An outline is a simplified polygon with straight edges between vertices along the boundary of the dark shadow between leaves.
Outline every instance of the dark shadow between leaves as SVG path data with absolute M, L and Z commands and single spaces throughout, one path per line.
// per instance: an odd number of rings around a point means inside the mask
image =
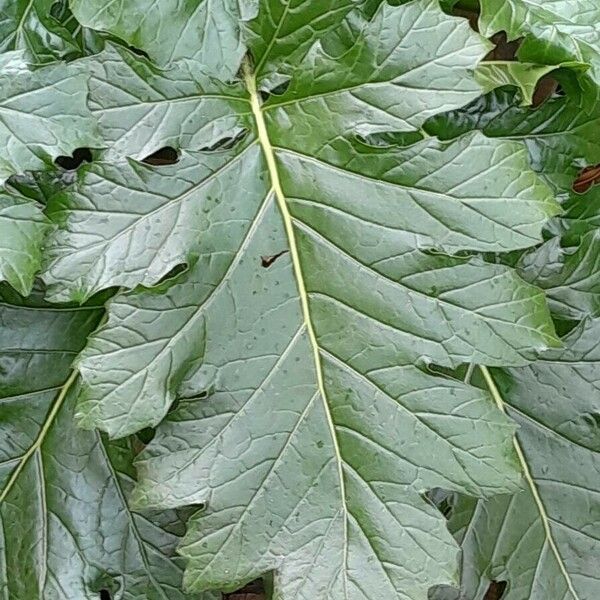
M 489 586 L 483 599 L 484 600 L 501 600 L 507 587 L 507 581 L 492 581 Z
M 101 591 L 100 589 L 99 598 L 101 600 L 112 600 L 112 598 L 111 594 L 108 590 L 104 589 L 102 589 Z
M 215 152 L 229 150 L 231 149 L 243 140 L 248 134 L 248 130 L 244 129 L 234 135 L 222 138 L 217 141 L 213 144 L 209 146 L 205 146 L 199 149 L 199 151 L 206 152 Z
M 228 593 L 223 595 L 223 600 L 265 600 L 265 590 L 263 582 L 260 578 L 256 580 L 251 582 L 235 592 Z
M 186 263 L 181 263 L 174 267 L 167 273 L 157 282 L 156 286 L 159 286 L 164 283 L 175 279 L 184 272 L 188 270 L 189 265 Z
M 84 162 L 91 163 L 93 158 L 90 148 L 82 147 L 74 150 L 72 156 L 68 156 L 62 155 L 57 157 L 54 162 L 58 166 L 67 171 L 73 171 L 79 168 Z

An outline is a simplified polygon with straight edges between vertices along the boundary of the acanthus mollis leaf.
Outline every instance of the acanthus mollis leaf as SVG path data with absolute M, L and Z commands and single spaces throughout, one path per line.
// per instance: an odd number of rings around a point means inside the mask
M 204 71 L 225 80 L 232 79 L 237 71 L 246 50 L 241 31 L 242 23 L 256 15 L 256 2 L 252 0 L 182 0 L 162 0 L 158 2 L 150 0 L 131 0 L 127 2 L 107 3 L 103 0 L 70 0 L 70 7 L 77 20 L 85 27 L 109 33 L 146 52 L 159 64 L 165 66 L 180 59 L 187 59 Z
M 587 64 L 589 69 L 579 72 L 578 78 L 581 89 L 580 102 L 588 108 L 594 107 L 600 97 L 600 32 L 596 24 L 600 18 L 600 7 L 595 3 L 565 0 L 481 0 L 481 12 L 479 20 L 479 29 L 487 38 L 500 31 L 505 31 L 509 40 L 524 37 L 517 54 L 521 61 L 553 65 L 573 61 Z
M 475 100 L 465 107 L 432 117 L 425 125 L 426 132 L 444 139 L 452 139 L 474 130 L 481 130 L 487 137 L 518 140 L 526 144 L 533 169 L 542 175 L 560 196 L 565 197 L 571 190 L 574 181 L 581 169 L 600 162 L 600 150 L 596 141 L 596 131 L 600 124 L 600 105 L 590 112 L 582 111 L 575 99 L 568 96 L 550 98 L 537 108 L 518 107 L 513 90 L 499 89 Z
M 35 276 L 41 266 L 42 254 L 42 248 L 45 238 L 51 227 L 50 223 L 43 213 L 41 205 L 33 200 L 11 191 L 1 191 L 0 196 L 0 280 L 7 281 L 21 294 L 25 296 L 29 294 L 32 288 Z
M 470 600 L 483 600 L 491 580 L 508 582 L 502 598 L 508 600 L 560 598 L 578 600 L 595 597 L 600 585 L 595 566 L 600 559 L 600 441 L 598 434 L 600 411 L 599 352 L 600 320 L 584 321 L 564 339 L 566 349 L 549 352 L 542 360 L 523 368 L 491 371 L 507 413 L 518 425 L 517 438 L 526 475 L 523 491 L 511 496 L 502 496 L 489 500 L 459 499 L 450 522 L 461 544 L 463 570 L 461 596 Z
M 574 183 L 583 168 L 600 162 L 600 155 L 594 133 L 600 121 L 600 113 L 597 107 L 590 113 L 582 111 L 571 97 L 554 97 L 535 109 L 513 106 L 514 94 L 501 89 L 479 99 L 462 109 L 434 117 L 425 126 L 430 133 L 446 138 L 451 138 L 476 129 L 493 138 L 520 140 L 525 142 L 533 168 L 554 187 L 563 201 L 564 212 L 547 225 L 548 234 L 554 236 L 539 247 L 523 254 L 517 266 L 521 275 L 528 281 L 546 290 L 552 310 L 558 318 L 579 320 L 587 316 L 597 317 L 600 298 L 600 265 L 598 261 L 598 219 L 600 214 L 598 188 L 592 186 L 585 194 L 573 191 Z
M 4 149 L 0 158 L 0 182 L 4 183 L 11 175 L 31 171 L 48 169 L 54 159 L 62 155 L 71 155 L 78 147 L 93 147 L 100 144 L 96 122 L 87 106 L 89 72 L 83 65 L 56 63 L 37 68 L 26 65 L 22 52 L 10 52 L 0 56 L 0 146 Z
M 189 561 L 184 584 L 188 590 L 231 589 L 274 569 L 274 598 L 400 597 L 422 600 L 431 584 L 456 582 L 456 548 L 439 513 L 421 494 L 437 486 L 484 497 L 515 490 L 520 477 L 512 447 L 513 426 L 486 393 L 454 379 L 435 375 L 434 365 L 449 367 L 473 361 L 496 366 L 528 364 L 537 351 L 557 344 L 543 294 L 506 266 L 487 263 L 473 253 L 523 249 L 540 242 L 543 224 L 558 211 L 548 187 L 528 168 L 522 145 L 471 134 L 450 145 L 431 138 L 407 148 L 371 147 L 356 137 L 390 131 L 416 132 L 433 112 L 460 106 L 480 93 L 470 74 L 489 46 L 463 20 L 446 16 L 434 2 L 418 1 L 396 7 L 384 4 L 337 59 L 326 53 L 326 40 L 312 47 L 291 75 L 288 89 L 262 102 L 263 79 L 244 60 L 243 81 L 210 99 L 209 83 L 195 90 L 179 66 L 164 74 L 122 52 L 113 53 L 114 68 L 148 74 L 154 93 L 96 70 L 91 100 L 108 140 L 104 159 L 81 170 L 75 186 L 51 201 L 50 214 L 62 229 L 52 239 L 45 277 L 52 300 L 85 300 L 98 290 L 116 285 L 127 288 L 108 302 L 108 318 L 76 362 L 83 381 L 75 418 L 84 426 L 123 436 L 162 419 L 176 398 L 181 404 L 165 421 L 139 461 L 141 480 L 135 496 L 138 505 L 173 508 L 201 502 L 206 509 L 193 519 L 181 550 Z M 181 152 L 178 163 L 157 168 L 129 158 L 168 143 Z M 165 126 L 165 137 L 122 136 L 109 110 L 148 128 Z M 111 108 L 107 93 L 113 82 L 132 92 L 130 104 L 159 104 L 156 115 L 117 99 Z M 217 151 L 204 148 L 225 132 L 227 109 L 234 139 L 245 129 L 244 138 Z M 198 118 L 178 132 L 172 114 L 185 104 Z M 184 263 L 187 272 L 171 276 Z
M 70 30 L 54 15 L 54 7 L 57 3 L 56 0 L 0 0 L 0 52 L 5 52 L 11 50 L 24 50 L 28 60 L 36 64 L 47 63 L 73 55 L 78 55 L 80 49 Z
M 213 595 L 188 596 L 181 592 L 182 559 L 175 556 L 175 549 L 183 530 L 182 522 L 175 512 L 133 512 L 128 504 L 133 484 L 133 450 L 129 441 L 111 442 L 97 432 L 84 431 L 76 427 L 72 417 L 78 389 L 75 374 L 70 372 L 71 362 L 101 318 L 103 309 L 95 304 L 74 307 L 49 305 L 42 300 L 38 289 L 25 301 L 3 284 L 0 288 L 0 358 L 3 374 L 0 390 L 0 418 L 2 434 L 0 445 L 0 592 L 12 600 L 30 600 L 34 598 L 71 598 L 97 600 L 102 589 L 124 600 L 145 600 L 149 598 L 176 600 L 217 600 Z

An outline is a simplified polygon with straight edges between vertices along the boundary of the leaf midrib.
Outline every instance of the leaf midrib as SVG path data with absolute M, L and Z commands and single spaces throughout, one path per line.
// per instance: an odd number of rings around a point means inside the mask
M 556 560 L 560 571 L 565 581 L 568 590 L 575 600 L 582 600 L 575 589 L 570 575 L 554 539 L 550 525 L 551 520 L 547 512 L 540 495 L 530 469 L 526 458 L 516 433 L 513 439 L 513 444 L 526 481 L 535 503 L 544 530 L 545 540 Z M 489 371 L 486 366 L 480 365 L 479 368 L 483 376 L 487 386 L 497 406 L 503 413 L 507 414 L 506 405 Z
M 277 204 L 282 217 L 290 251 L 290 255 L 298 290 L 302 313 L 313 354 L 318 392 L 322 402 L 335 454 L 342 503 L 344 531 L 343 530 L 344 550 L 343 568 L 347 564 L 348 534 L 348 511 L 345 501 L 346 497 L 342 458 L 335 427 L 327 401 L 325 389 L 320 350 L 311 317 L 308 294 L 303 275 L 292 217 L 289 211 L 276 164 L 274 149 L 269 137 L 262 107 L 262 103 L 258 90 L 255 75 L 249 62 L 246 57 L 242 67 L 244 79 L 250 98 L 252 110 L 257 130 L 258 141 L 263 151 Z M 346 585 L 346 577 L 343 576 L 344 588 Z

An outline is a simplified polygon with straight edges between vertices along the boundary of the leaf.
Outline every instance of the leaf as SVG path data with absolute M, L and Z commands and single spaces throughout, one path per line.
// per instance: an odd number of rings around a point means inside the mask
M 197 150 L 211 148 L 228 136 L 235 138 L 245 129 L 244 114 L 250 114 L 250 109 L 241 86 L 226 86 L 190 70 L 188 63 L 181 61 L 166 71 L 158 68 L 148 61 L 119 46 L 107 44 L 105 51 L 82 62 L 90 69 L 90 108 L 98 121 L 104 145 L 107 149 L 102 157 L 109 162 L 127 156 L 142 160 L 164 146 Z
M 158 2 L 150 0 L 131 0 L 127 2 L 108 3 L 103 0 L 70 0 L 71 10 L 78 21 L 85 27 L 107 32 L 146 52 L 159 64 L 164 66 L 179 59 L 189 59 L 211 74 L 219 76 L 223 80 L 231 79 L 237 71 L 245 50 L 240 31 L 240 22 L 253 17 L 256 11 L 253 0 L 221 0 L 217 2 L 210 0 L 162 0 Z
M 581 100 L 590 109 L 599 98 L 600 82 L 600 36 L 595 24 L 600 17 L 600 9 L 595 3 L 575 2 L 568 0 L 554 0 L 550 2 L 546 0 L 481 0 L 481 13 L 478 25 L 483 36 L 489 37 L 499 31 L 505 31 L 509 40 L 524 37 L 518 53 L 520 61 L 552 65 L 573 61 L 589 64 L 589 69 L 578 76 L 579 83 L 582 89 Z
M 247 40 L 255 60 L 255 73 L 265 82 L 276 72 L 280 76 L 294 68 L 314 43 L 318 40 L 326 39 L 329 32 L 339 26 L 345 15 L 350 14 L 368 1 L 362 0 L 323 0 L 319 2 L 306 2 L 302 0 L 259 0 L 259 9 L 257 18 L 249 21 L 244 27 Z
M 243 62 L 243 82 L 218 86 L 180 61 L 163 72 L 117 48 L 84 63 L 95 72 L 90 101 L 108 141 L 99 161 L 78 170 L 75 185 L 49 200 L 49 215 L 61 229 L 51 237 L 44 277 L 53 301 L 86 300 L 101 288 L 123 287 L 107 304 L 108 317 L 75 362 L 82 378 L 75 418 L 84 428 L 101 428 L 115 438 L 161 422 L 175 401 L 179 402 L 138 460 L 140 483 L 134 494 L 136 506 L 173 508 L 200 503 L 205 509 L 192 519 L 180 552 L 189 560 L 183 587 L 195 593 L 215 588 L 229 591 L 274 570 L 274 598 L 424 598 L 433 583 L 456 583 L 456 547 L 440 514 L 421 493 L 435 486 L 484 497 L 516 490 L 519 474 L 512 446 L 513 426 L 482 390 L 435 372 L 472 361 L 493 365 L 525 365 L 541 350 L 558 344 L 543 295 L 506 266 L 488 263 L 473 253 L 518 250 L 538 244 L 544 223 L 559 210 L 547 186 L 528 168 L 522 145 L 471 134 L 449 145 L 431 138 L 405 148 L 369 146 L 359 138 L 392 131 L 419 133 L 424 120 L 436 112 L 463 105 L 481 92 L 470 74 L 490 46 L 462 20 L 446 16 L 434 2 L 419 1 L 393 8 L 385 3 L 338 57 L 329 54 L 327 39 L 313 45 L 290 75 L 289 85 L 264 101 L 258 89 L 272 89 L 274 73 L 285 66 L 277 49 L 265 62 L 264 76 L 257 78 L 249 58 Z M 131 159 L 172 143 L 180 152 L 177 164 L 156 167 Z M 151 85 L 130 81 L 132 71 Z M 122 123 L 135 133 L 122 136 Z
M 75 374 L 69 375 L 70 363 L 102 316 L 102 311 L 94 304 L 76 308 L 51 306 L 40 300 L 39 291 L 25 301 L 2 285 L 0 315 L 2 324 L 0 347 L 3 376 L 0 392 L 0 410 L 3 434 L 0 449 L 0 519 L 2 527 L 0 550 L 0 589 L 5 597 L 17 600 L 37 598 L 71 598 L 97 600 L 101 589 L 109 589 L 117 597 L 128 600 L 154 598 L 183 600 L 184 594 L 180 592 L 181 561 L 173 557 L 179 529 L 174 512 L 159 514 L 132 512 L 127 503 L 133 482 L 131 463 L 133 456 L 129 443 L 110 444 L 96 432 L 86 432 L 75 427 L 72 418 L 76 393 Z
M 56 0 L 0 0 L 0 52 L 5 52 L 11 50 L 24 50 L 28 59 L 36 63 L 46 63 L 65 58 L 70 54 L 78 54 L 80 50 L 70 32 L 53 14 L 53 7 Z
M 586 193 L 582 195 L 576 194 L 572 194 L 564 206 L 565 212 L 560 218 L 564 228 L 568 233 L 568 238 L 578 241 L 582 235 L 588 232 L 600 229 L 600 188 L 596 187 L 591 189 Z
M 58 63 L 31 70 L 23 61 L 21 52 L 1 54 L 0 63 L 0 146 L 5 149 L 0 159 L 0 184 L 12 175 L 30 170 L 45 170 L 59 155 L 71 155 L 76 148 L 99 144 L 95 122 L 86 104 L 88 75 L 83 65 Z
M 575 600 L 594 597 L 600 584 L 594 567 L 600 558 L 600 487 L 600 447 L 598 435 L 598 420 L 600 413 L 598 374 L 600 320 L 586 320 L 564 339 L 567 349 L 552 351 L 541 361 L 527 367 L 492 372 L 507 413 L 519 424 L 517 436 L 526 475 L 524 491 L 512 496 L 502 496 L 486 501 L 459 501 L 458 520 L 464 524 L 464 512 L 472 512 L 466 526 L 458 525 L 463 551 L 463 593 L 465 598 L 480 600 L 491 579 L 509 581 L 504 600 L 560 598 Z
M 357 42 L 339 60 L 377 64 L 376 51 L 385 55 L 379 67 L 348 75 L 349 81 L 337 82 L 329 76 L 340 71 L 334 60 L 318 49 L 309 56 L 283 96 L 275 96 L 263 106 L 267 126 L 272 133 L 288 193 L 303 212 L 311 211 L 309 202 L 330 203 L 332 212 L 340 209 L 334 187 L 353 193 L 357 206 L 345 209 L 360 218 L 360 194 L 384 193 L 377 220 L 388 219 L 389 202 L 402 202 L 403 209 L 393 226 L 413 235 L 417 245 L 453 252 L 464 249 L 494 251 L 530 246 L 538 240 L 542 225 L 557 210 L 545 187 L 526 169 L 522 150 L 515 144 L 496 145 L 473 139 L 444 152 L 434 140 L 408 150 L 376 150 L 355 142 L 356 133 L 363 135 L 400 128 L 415 130 L 436 106 L 458 105 L 479 91 L 475 83 L 463 83 L 465 66 L 486 49 L 462 19 L 448 19 L 433 3 L 412 3 L 400 9 L 384 5 Z M 117 144 L 107 152 L 109 157 L 119 152 L 138 155 L 133 145 L 142 141 L 144 153 L 166 144 L 198 146 L 212 143 L 230 125 L 232 138 L 240 133 L 242 124 L 253 130 L 243 144 L 228 151 L 181 158 L 179 165 L 160 171 L 128 161 L 128 165 L 100 163 L 81 171 L 76 186 L 57 200 L 52 209 L 55 221 L 64 225 L 48 243 L 48 261 L 44 277 L 53 301 L 83 300 L 98 290 L 111 286 L 152 285 L 177 265 L 192 261 L 199 244 L 197 233 L 205 212 L 224 189 L 250 195 L 256 190 L 257 174 L 266 171 L 256 143 L 257 125 L 249 120 L 250 100 L 233 89 L 230 96 L 215 98 L 204 96 L 178 99 L 161 93 L 156 105 L 135 104 L 130 108 L 98 111 L 103 130 Z M 430 27 L 437 27 L 446 39 L 443 56 L 410 54 L 402 49 L 429 40 Z M 500 184 L 481 198 L 480 181 L 500 154 L 507 159 L 494 173 Z M 185 81 L 178 70 L 163 79 L 153 73 L 153 89 L 169 89 L 173 81 Z M 176 113 L 186 119 L 189 110 L 201 111 L 202 119 L 189 121 L 189 134 L 176 127 Z M 471 157 L 467 176 L 457 179 L 458 169 L 446 179 L 446 174 L 463 163 L 462 149 Z M 436 86 L 417 88 L 418 70 L 428 69 Z M 101 83 L 92 92 L 92 105 L 104 104 L 108 87 Z M 406 84 L 403 103 L 386 109 L 391 96 Z M 128 56 L 126 69 L 147 70 L 147 64 Z M 508 198 L 518 204 L 522 214 L 501 210 Z M 152 135 L 150 144 L 138 131 L 153 131 L 153 123 L 164 136 Z M 124 139 L 116 129 L 121 122 L 131 124 Z M 389 26 L 389 35 L 384 38 L 378 34 L 383 19 Z M 330 114 L 326 125 L 311 114 Z M 448 60 L 457 62 L 447 78 Z M 123 197 L 127 197 L 127 213 L 121 209 Z M 412 27 L 418 17 L 424 29 Z M 137 92 L 128 85 L 127 96 Z M 194 139 L 192 122 L 199 133 Z M 395 166 L 403 162 L 405 173 Z
M 487 136 L 495 138 L 520 140 L 527 146 L 532 168 L 547 180 L 559 194 L 564 196 L 569 192 L 578 173 L 583 167 L 600 162 L 600 153 L 594 132 L 600 124 L 600 104 L 591 112 L 582 111 L 575 100 L 568 97 L 558 97 L 550 99 L 535 109 L 515 106 L 513 91 L 497 90 L 461 109 L 433 117 L 425 125 L 426 132 L 444 139 L 451 139 L 474 129 L 480 130 Z
M 536 87 L 541 78 L 560 67 L 571 68 L 581 68 L 580 63 L 565 63 L 558 65 L 542 65 L 512 61 L 487 61 L 480 64 L 475 71 L 475 78 L 485 93 L 489 92 L 499 87 L 509 85 L 518 87 L 521 97 L 521 105 L 531 105 Z
M 560 318 L 567 320 L 581 320 L 587 316 L 594 317 L 600 316 L 600 230 L 582 236 L 579 246 L 561 249 L 559 238 L 553 238 L 534 251 L 523 256 L 518 267 L 519 272 L 524 279 L 545 290 L 552 313 Z
M 46 235 L 50 229 L 50 224 L 43 214 L 40 205 L 28 199 L 14 193 L 0 192 L 0 280 L 8 281 L 21 295 L 28 295 L 31 291 L 35 275 L 41 267 L 42 246 Z

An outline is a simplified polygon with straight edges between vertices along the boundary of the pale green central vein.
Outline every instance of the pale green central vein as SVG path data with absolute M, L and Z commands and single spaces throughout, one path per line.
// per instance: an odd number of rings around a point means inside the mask
M 559 566 L 560 571 L 564 578 L 568 589 L 575 600 L 581 600 L 574 587 L 570 576 L 565 566 L 551 531 L 549 518 L 526 459 L 526 458 L 515 433 L 513 440 L 513 444 L 519 461 L 521 465 L 524 477 L 529 487 L 534 500 L 543 525 L 546 540 Z M 486 366 L 479 365 L 479 368 L 485 380 L 489 390 L 496 404 L 501 411 L 506 414 L 506 409 L 504 401 L 489 371 Z
M 20 460 L 0 495 L 0 503 L 3 502 L 28 462 L 35 453 L 41 446 L 63 404 L 69 390 L 77 378 L 78 372 L 74 370 L 64 384 L 45 421 L 43 426 L 34 442 Z
M 258 138 L 266 160 L 274 194 L 283 220 L 299 294 L 303 318 L 313 353 L 319 394 L 322 400 L 335 453 L 344 515 L 344 567 L 346 562 L 347 542 L 347 510 L 345 504 L 345 486 L 342 465 L 342 459 L 334 424 L 332 419 L 326 397 L 320 351 L 314 328 L 311 319 L 307 290 L 304 280 L 292 218 L 288 208 L 278 172 L 273 145 L 269 138 L 261 104 L 261 100 L 257 87 L 255 75 L 249 62 L 245 59 L 243 65 L 244 80 L 250 95 L 252 110 L 257 128 Z

